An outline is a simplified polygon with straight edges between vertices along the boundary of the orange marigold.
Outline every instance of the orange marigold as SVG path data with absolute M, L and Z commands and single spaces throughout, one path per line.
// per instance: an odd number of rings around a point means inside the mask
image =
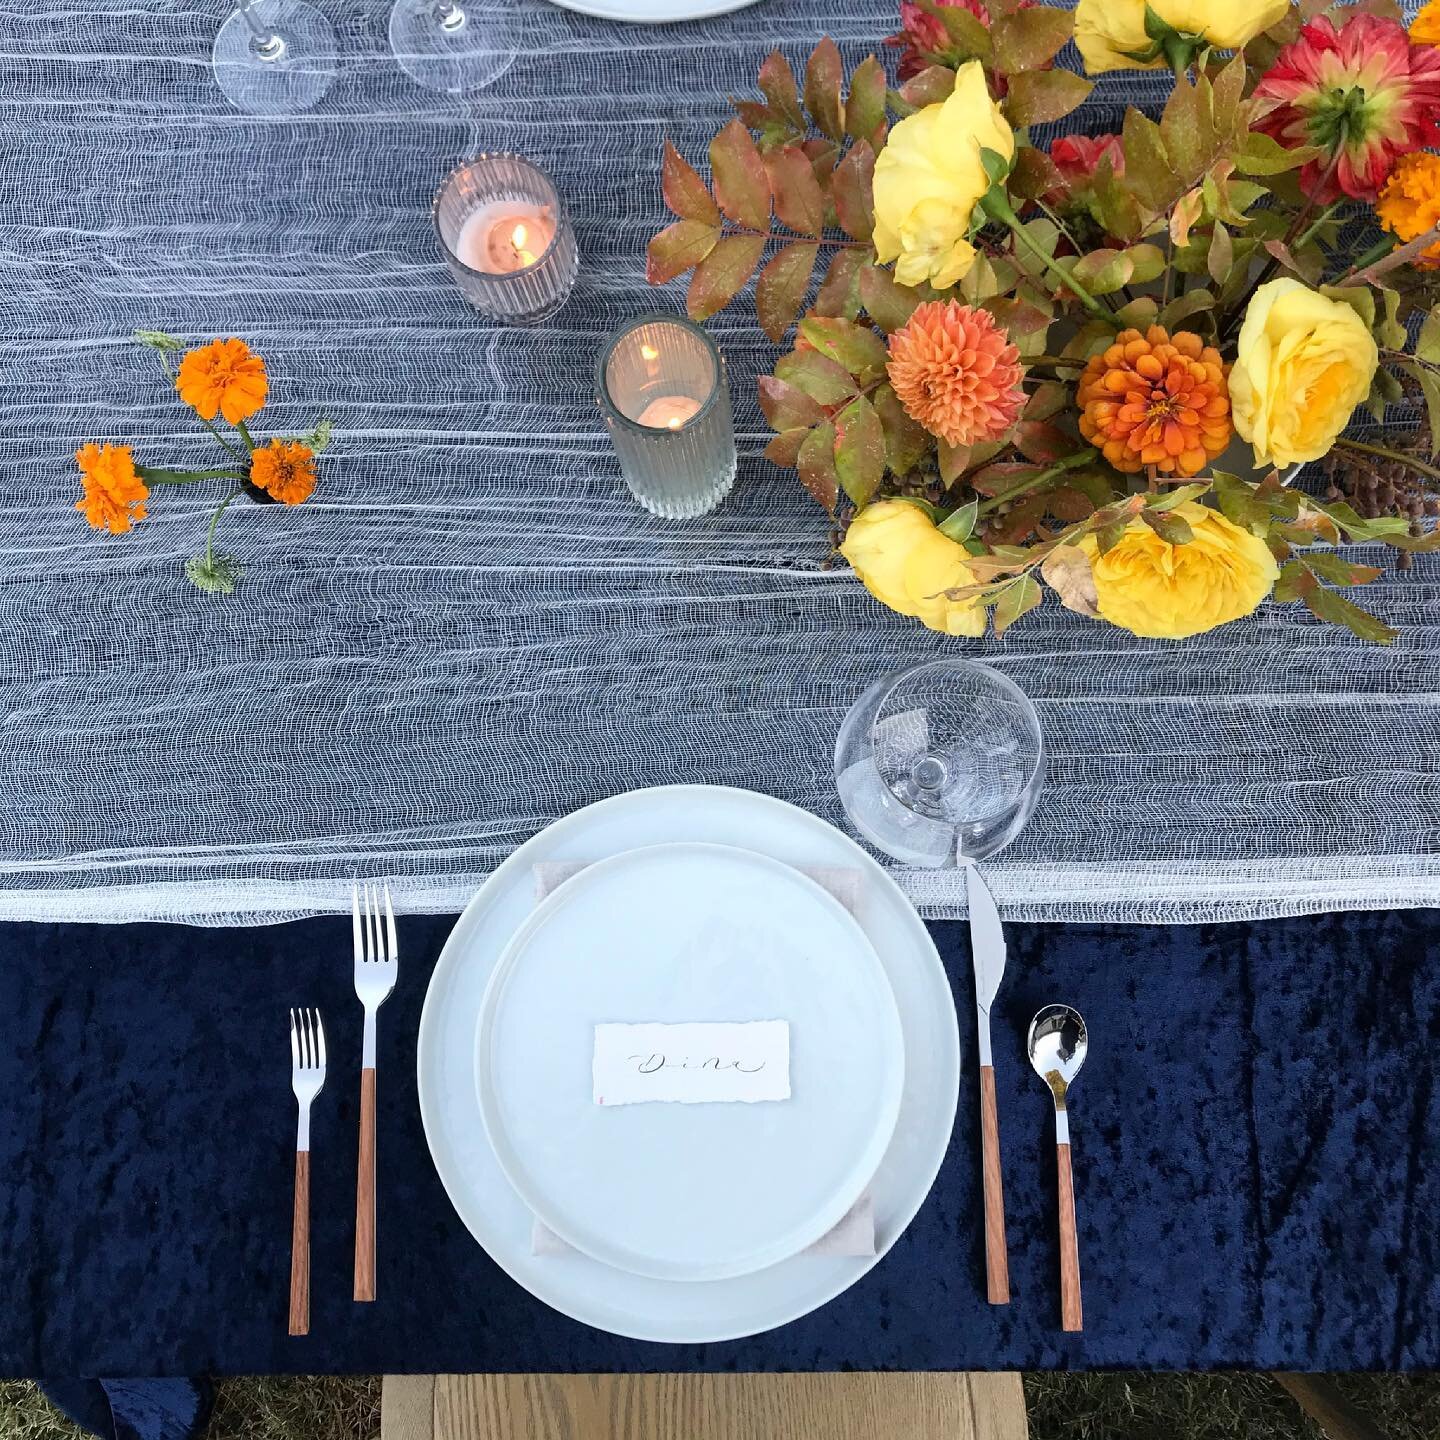
M 1429 0 L 1419 10 L 1409 27 L 1409 37 L 1412 43 L 1435 46 L 1440 44 L 1440 0 Z
M 269 389 L 263 358 L 253 354 L 242 340 L 231 338 L 217 341 L 186 353 L 180 362 L 175 385 L 181 398 L 207 420 L 213 420 L 219 412 L 229 424 L 236 425 L 256 414 L 264 405 Z
M 1379 196 L 1376 209 L 1381 225 L 1406 243 L 1440 224 L 1440 156 L 1424 151 L 1415 151 L 1399 157 Z M 1422 268 L 1440 268 L 1440 241 L 1417 257 L 1416 264 Z
M 76 452 L 75 458 L 81 470 L 84 493 L 76 505 L 92 527 L 118 534 L 128 532 L 134 522 L 145 518 L 148 488 L 137 474 L 129 446 L 88 443 Z
M 1024 403 L 1018 349 L 989 312 L 950 302 L 925 302 L 916 308 L 908 323 L 889 337 L 888 376 L 906 412 L 927 430 L 954 447 L 1002 438 L 1012 428 Z
M 1152 465 L 1159 474 L 1194 475 L 1226 449 L 1232 432 L 1227 384 L 1229 366 L 1222 362 L 1219 352 L 1191 332 L 1177 332 L 1172 338 L 1162 326 L 1154 325 L 1143 335 L 1136 329 L 1123 330 L 1105 352 L 1090 359 L 1081 377 L 1077 396 L 1081 411 L 1079 426 L 1083 437 L 1100 448 L 1111 465 L 1123 472 L 1137 472 Z
M 313 452 L 303 444 L 273 438 L 268 446 L 254 450 L 251 460 L 250 481 L 286 505 L 300 504 L 310 496 L 315 486 L 316 478 Z

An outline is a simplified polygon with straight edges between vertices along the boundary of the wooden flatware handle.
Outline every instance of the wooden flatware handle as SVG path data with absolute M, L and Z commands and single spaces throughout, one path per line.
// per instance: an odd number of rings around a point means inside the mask
M 987 1295 L 990 1304 L 1007 1304 L 1010 1299 L 1002 1175 L 1000 1158 L 995 1080 L 993 1066 L 981 1066 L 981 1102 L 982 1159 L 987 1285 Z
M 1082 1331 L 1083 1326 L 1080 1275 L 1070 1145 L 1061 1142 L 1057 1147 L 1058 1199 L 1062 1330 L 1070 1332 Z
M 295 1157 L 295 1173 L 289 1313 L 289 1335 L 294 1336 L 308 1335 L 310 1318 L 310 1296 L 309 1151 L 297 1151 Z
M 376 1238 L 375 1203 L 376 1137 L 375 1130 L 376 1074 L 375 1068 L 363 1068 L 362 1073 L 357 1191 L 354 1271 L 354 1301 L 374 1301 L 376 1297 Z

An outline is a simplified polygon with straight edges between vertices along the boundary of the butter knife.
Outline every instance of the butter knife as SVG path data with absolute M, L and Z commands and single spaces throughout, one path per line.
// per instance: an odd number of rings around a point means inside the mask
M 966 873 L 973 969 L 975 978 L 981 1101 L 982 1163 L 985 1230 L 987 1293 L 990 1304 L 1006 1304 L 1010 1299 L 995 1082 L 991 1048 L 990 1012 L 1004 973 L 1006 949 L 1002 925 L 993 899 L 975 863 L 968 863 Z

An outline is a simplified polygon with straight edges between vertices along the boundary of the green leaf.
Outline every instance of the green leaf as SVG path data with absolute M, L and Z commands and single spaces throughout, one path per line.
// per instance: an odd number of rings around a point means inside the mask
M 1072 436 L 1044 421 L 1022 420 L 1016 425 L 1014 432 L 1014 442 L 1018 450 L 1029 459 L 1043 465 L 1052 464 L 1075 452 L 1076 442 Z
M 135 330 L 132 337 L 136 342 L 163 353 L 178 353 L 185 348 L 182 342 L 165 332 L 146 330 Z M 187 572 L 189 564 L 193 562 L 187 562 Z
M 1384 348 L 1402 350 L 1407 342 L 1407 334 L 1405 326 L 1399 321 L 1399 308 L 1401 297 L 1397 291 L 1381 286 L 1380 290 L 1384 305 L 1384 318 L 1378 326 L 1376 332 L 1377 341 Z
M 1302 146 L 1291 149 L 1281 145 L 1269 135 L 1259 131 L 1250 131 L 1246 137 L 1243 146 L 1234 157 L 1237 170 L 1247 174 L 1273 175 L 1297 168 L 1311 159 L 1321 158 L 1325 153 L 1320 147 Z
M 1213 309 L 1215 304 L 1215 297 L 1209 290 L 1198 288 L 1187 290 L 1160 311 L 1159 323 L 1173 332 L 1181 322 L 1202 311 Z
M 773 51 L 760 66 L 759 85 L 772 110 L 797 130 L 802 131 L 806 128 L 804 115 L 800 103 L 796 80 L 788 60 L 778 51 Z
M 737 223 L 750 229 L 763 231 L 769 228 L 771 198 L 770 183 L 765 166 L 752 138 L 740 119 L 730 121 L 711 142 L 709 152 L 715 198 L 722 212 Z
M 822 354 L 844 366 L 847 371 L 864 385 L 884 376 L 888 355 L 885 343 L 873 329 L 838 318 L 810 316 L 801 321 L 800 329 L 802 336 Z
M 192 557 L 185 562 L 184 571 L 188 580 L 199 589 L 208 593 L 232 595 L 244 570 L 232 556 L 207 552 Z M 161 350 L 169 347 L 155 346 Z
M 797 466 L 801 481 L 807 490 L 827 511 L 834 512 L 838 500 L 839 484 L 835 460 L 835 427 L 828 420 L 811 430 L 799 448 Z
M 868 142 L 858 141 L 835 168 L 831 188 L 831 195 L 840 225 L 854 240 L 867 241 L 871 238 L 874 221 L 873 181 L 875 156 Z
M 782 357 L 776 365 L 775 376 L 801 390 L 823 406 L 836 405 L 848 399 L 856 393 L 856 386 L 850 374 L 842 365 L 813 349 L 794 351 Z
M 956 72 L 944 66 L 930 66 L 903 84 L 899 92 L 904 101 L 916 109 L 925 108 L 932 104 L 941 103 L 953 93 Z
M 1430 363 L 1440 363 L 1440 305 L 1428 313 L 1419 330 L 1414 352 L 1417 359 Z
M 994 68 L 1013 76 L 1022 72 L 1037 71 L 1051 61 L 1071 36 L 1074 26 L 1074 15 L 1072 11 L 1043 7 L 1014 11 L 993 23 L 990 30 Z
M 316 455 L 323 453 L 330 445 L 333 433 L 333 422 L 328 418 L 321 418 L 310 432 L 304 435 L 285 437 L 294 443 L 299 443 Z
M 859 281 L 860 293 L 866 312 L 882 330 L 889 334 L 903 327 L 924 298 L 919 291 L 898 284 L 888 269 L 871 265 L 860 272 Z
M 646 279 L 650 285 L 661 285 L 699 264 L 712 252 L 721 234 L 719 226 L 696 220 L 684 219 L 673 223 L 650 239 L 647 250 Z
M 809 59 L 806 70 L 804 98 L 805 105 L 817 128 L 832 140 L 840 142 L 845 134 L 841 108 L 842 61 L 834 41 L 827 36 L 819 42 Z
M 1279 603 L 1288 603 L 1300 598 L 1306 590 L 1317 586 L 1317 581 L 1307 566 L 1298 560 L 1290 560 L 1281 567 L 1271 597 Z
M 748 282 L 760 260 L 766 243 L 765 236 L 732 235 L 721 239 L 695 269 L 687 295 L 687 313 L 692 320 L 700 321 L 708 318 L 725 307 Z
M 662 192 L 664 200 L 669 209 L 683 220 L 689 220 L 715 226 L 720 225 L 720 214 L 707 186 L 698 174 L 680 154 L 674 145 L 666 139 L 662 164 Z
M 1212 469 L 1212 481 L 1221 513 L 1233 523 L 1254 533 L 1261 533 L 1268 528 L 1272 515 L 1270 508 L 1257 498 L 1255 486 L 1228 472 Z
M 1316 583 L 1312 588 L 1305 590 L 1301 597 L 1307 608 L 1319 619 L 1346 627 L 1362 639 L 1382 644 L 1392 643 L 1399 633 L 1369 612 L 1354 604 L 1336 592 Z
M 979 59 L 989 65 L 993 57 L 991 34 L 984 22 L 962 7 L 952 5 L 940 6 L 933 0 L 918 0 L 921 9 L 932 18 L 939 21 L 959 59 Z
M 1223 284 L 1230 275 L 1234 264 L 1234 248 L 1230 233 L 1224 225 L 1217 220 L 1214 224 L 1210 244 L 1207 251 L 1207 270 L 1216 284 Z
M 1159 306 L 1155 296 L 1141 295 L 1116 311 L 1116 319 L 1127 328 L 1139 329 L 1142 333 L 1152 324 L 1156 323 Z
M 790 229 L 802 235 L 818 237 L 823 229 L 825 210 L 825 199 L 808 157 L 800 147 L 791 145 L 771 151 L 764 158 L 776 215 Z
M 974 498 L 954 511 L 938 526 L 939 531 L 948 538 L 957 542 L 964 542 L 973 534 L 978 516 L 978 498 Z
M 786 430 L 772 438 L 765 448 L 763 453 L 771 462 L 783 469 L 796 469 L 798 462 L 799 450 L 810 433 L 809 427 L 797 427 Z
M 773 430 L 782 433 L 798 427 L 810 427 L 826 418 L 824 410 L 819 403 L 799 389 L 773 376 L 762 376 L 757 380 L 760 406 Z
M 874 496 L 884 475 L 886 450 L 883 428 L 877 413 L 867 398 L 859 396 L 836 416 L 835 468 L 840 484 L 857 508 L 863 507 Z
M 846 132 L 856 141 L 865 141 L 873 146 L 881 137 L 880 133 L 886 122 L 886 79 L 884 70 L 873 54 L 860 63 L 852 75 L 849 95 L 846 103 L 844 120 Z
M 1212 487 L 1209 481 L 1181 485 L 1164 493 L 1147 496 L 1145 503 L 1150 510 L 1162 512 L 1174 509 L 1180 505 L 1197 499 L 1207 493 Z
M 1354 563 L 1332 552 L 1313 551 L 1306 554 L 1304 562 L 1315 574 L 1335 585 L 1350 586 L 1370 583 L 1384 573 L 1381 568 Z
M 881 422 L 885 435 L 887 467 L 895 474 L 902 475 L 912 470 L 922 462 L 932 448 L 932 437 L 906 411 L 890 385 L 885 384 L 878 387 L 871 398 Z
M 1080 105 L 1093 87 L 1091 82 L 1067 70 L 1048 70 L 1023 72 L 1009 76 L 1008 92 L 1002 107 L 1009 122 L 1017 128 L 1062 118 Z
M 1325 285 L 1319 287 L 1322 294 L 1353 309 L 1369 330 L 1375 330 L 1376 314 L 1374 295 L 1368 286 L 1352 286 L 1346 287 Z
M 840 249 L 835 254 L 815 299 L 814 308 L 816 314 L 829 317 L 839 316 L 852 321 L 859 315 L 862 303 L 858 284 L 860 274 L 873 257 L 871 252 L 854 249 Z
M 1425 401 L 1430 432 L 1430 456 L 1432 460 L 1440 450 L 1440 376 L 1433 370 L 1417 363 L 1402 362 L 1401 367 L 1415 379 L 1421 390 Z
M 1011 170 L 1009 188 L 1013 198 L 1035 200 L 1064 185 L 1060 172 L 1046 152 L 1032 145 L 1021 145 L 1017 147 Z
M 1038 583 L 1031 574 L 1025 573 L 1018 577 L 1006 587 L 994 611 L 994 630 L 997 637 L 1003 634 L 1012 624 L 1042 602 L 1043 594 Z
M 1148 507 L 1142 510 L 1139 517 L 1163 539 L 1172 544 L 1179 545 L 1189 543 L 1193 538 L 1193 533 L 1189 525 L 1183 518 L 1152 507 Z

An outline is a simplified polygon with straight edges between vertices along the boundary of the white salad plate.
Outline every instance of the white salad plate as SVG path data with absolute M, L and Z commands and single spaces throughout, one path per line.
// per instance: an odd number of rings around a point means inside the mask
M 865 932 L 843 905 L 812 879 L 778 860 L 735 847 L 688 843 L 637 848 L 591 865 L 557 888 L 520 926 L 492 973 L 481 1007 L 476 1042 L 476 1090 L 487 1135 L 506 1178 L 537 1217 L 559 1237 L 596 1260 L 641 1275 L 677 1281 L 707 1281 L 749 1274 L 794 1256 L 832 1229 L 858 1200 L 879 1164 L 894 1130 L 905 1072 L 901 1026 L 888 978 Z M 705 1033 L 718 1053 L 651 1051 L 603 1060 L 601 1076 L 662 1099 L 610 1104 L 594 1071 L 597 1025 L 691 1025 L 697 1022 L 740 1025 L 767 1021 L 772 1050 L 745 1055 L 767 1084 L 753 1093 L 731 1049 L 722 1075 L 719 1048 L 738 1043 L 733 1032 Z M 696 1032 L 646 1032 L 653 1043 L 687 1046 Z M 703 1090 L 716 1098 L 692 1104 L 666 1097 Z M 784 1055 L 775 1043 L 785 1025 Z
M 518 848 L 483 884 L 453 928 L 430 979 L 418 1033 L 417 1062 L 420 1109 L 434 1164 L 459 1217 L 498 1266 L 538 1299 L 582 1323 L 632 1338 L 679 1343 L 723 1341 L 774 1328 L 815 1310 L 861 1279 L 897 1240 L 929 1194 L 950 1140 L 957 1100 L 960 1056 L 956 1016 L 949 982 L 926 927 L 898 887 L 862 847 L 809 812 L 752 792 L 721 787 L 670 786 L 622 794 L 563 817 Z M 513 936 L 536 908 L 535 866 L 553 863 L 593 863 L 635 848 L 688 841 L 745 848 L 795 867 L 852 867 L 861 877 L 855 915 L 884 967 L 899 1015 L 906 1061 L 899 1113 L 891 1140 L 868 1187 L 875 1216 L 876 1254 L 863 1257 L 799 1255 L 747 1275 L 700 1282 L 657 1279 L 609 1266 L 577 1250 L 536 1254 L 532 1248 L 533 1213 L 507 1179 L 486 1137 L 475 1086 L 475 1047 L 481 1004 L 492 973 Z
M 656 24 L 707 18 L 731 12 L 753 4 L 758 0 L 552 0 L 558 5 L 577 12 L 627 22 Z

